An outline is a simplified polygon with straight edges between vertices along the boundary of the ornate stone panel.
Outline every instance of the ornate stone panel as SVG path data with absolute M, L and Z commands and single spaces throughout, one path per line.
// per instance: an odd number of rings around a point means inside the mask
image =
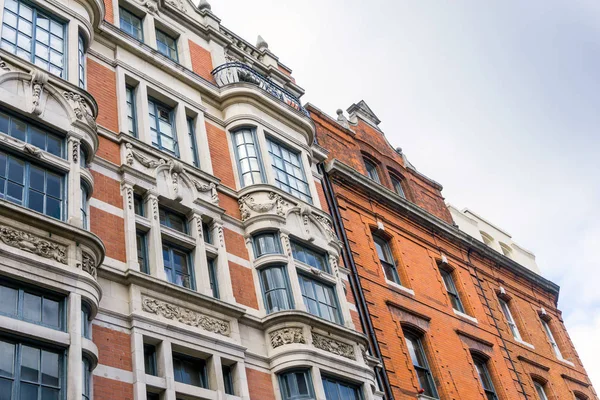
M 35 254 L 45 258 L 51 259 L 67 265 L 67 247 L 41 238 L 35 235 L 7 226 L 0 226 L 0 240 L 7 245 Z
M 205 315 L 185 308 L 147 297 L 142 298 L 142 309 L 147 312 L 161 316 L 167 319 L 174 320 L 187 325 L 200 328 L 204 330 L 226 336 L 229 336 L 231 331 L 229 322 Z
M 306 342 L 302 329 L 303 328 L 284 328 L 273 331 L 269 334 L 270 340 L 271 345 L 274 349 L 281 346 L 294 343 L 305 344 Z
M 312 343 L 314 347 L 349 359 L 356 360 L 355 351 L 353 346 L 331 338 L 312 332 Z

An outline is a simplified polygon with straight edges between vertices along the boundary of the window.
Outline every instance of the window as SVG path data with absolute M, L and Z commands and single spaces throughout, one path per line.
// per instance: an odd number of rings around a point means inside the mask
M 17 285 L 7 282 L 0 282 L 0 314 L 21 320 L 38 324 L 51 328 L 61 330 L 63 329 L 63 307 L 64 299 L 54 295 L 41 293 L 27 289 L 18 287 Z
M 307 370 L 301 370 L 297 371 L 290 371 L 279 375 L 280 390 L 281 392 L 282 400 L 311 400 L 315 398 L 309 371 Z
M 269 313 L 291 309 L 291 300 L 289 292 L 289 285 L 285 266 L 276 266 L 263 269 L 260 271 L 261 283 L 264 296 L 265 308 L 268 314 Z
M 87 168 L 87 165 L 88 155 L 87 151 L 83 145 L 80 145 L 80 157 L 79 164 L 81 168 Z
M 372 180 L 380 184 L 380 180 L 378 174 L 376 164 L 365 158 L 363 158 L 366 169 L 368 177 Z
M 216 260 L 212 259 L 208 259 L 208 267 L 210 286 L 212 294 L 214 298 L 220 298 L 219 291 L 217 276 L 216 267 Z
M 64 158 L 63 150 L 64 144 L 64 138 L 60 136 L 47 132 L 20 120 L 7 114 L 0 112 L 0 132 L 4 133 L 10 136 L 30 144 L 59 157 Z
M 420 385 L 424 395 L 437 399 L 438 395 L 432 375 L 430 371 L 428 363 L 422 343 L 421 338 L 413 333 L 406 330 L 404 333 L 408 350 Z
M 175 381 L 178 382 L 204 388 L 208 389 L 208 383 L 206 367 L 206 363 L 204 360 L 187 356 L 181 354 L 173 353 L 173 362 Z
M 49 171 L 30 163 L 4 153 L 0 151 L 0 198 L 31 209 L 57 219 L 63 219 L 64 187 L 64 176 Z
M 82 301 L 81 308 L 81 323 L 82 337 L 87 339 L 91 339 L 91 310 L 88 304 Z
M 143 40 L 142 19 L 133 14 L 127 10 L 119 6 L 120 22 L 120 29 L 131 36 L 141 41 Z
M 406 197 L 404 190 L 402 186 L 401 179 L 398 178 L 392 175 L 391 177 L 391 181 L 395 192 L 400 196 L 403 198 L 407 198 Z
M 288 193 L 296 197 L 309 203 L 312 203 L 312 200 L 308 183 L 304 172 L 300 153 L 292 151 L 273 140 L 267 139 L 270 156 L 271 154 L 272 165 L 276 186 Z
M 474 364 L 480 380 L 480 382 L 484 390 L 487 400 L 498 400 L 489 371 L 487 367 L 487 360 L 477 355 L 473 355 Z
M 64 70 L 65 58 L 65 50 L 66 32 L 65 25 L 58 20 L 23 2 L 15 0 L 6 0 L 4 9 L 1 47 L 7 51 L 33 63 L 37 66 L 62 78 L 67 77 Z
M 135 92 L 135 88 L 131 86 L 127 85 L 126 88 L 126 99 L 127 109 L 128 129 L 128 133 L 134 137 L 137 137 L 137 120 L 136 113 Z
M 161 150 L 168 152 L 178 157 L 178 151 L 176 133 L 174 124 L 173 109 L 159 103 L 156 100 L 149 98 L 148 102 L 150 119 L 151 136 L 153 145 Z
M 134 195 L 134 213 L 137 215 L 141 216 L 145 216 L 145 210 L 144 203 L 142 197 L 138 195 Z
M 90 362 L 84 357 L 82 361 L 82 400 L 91 400 L 91 373 Z M 43 390 L 42 399 L 44 400 L 47 398 Z
M 222 370 L 224 383 L 224 387 L 225 393 L 231 395 L 235 395 L 234 389 L 233 378 L 233 370 L 232 372 L 233 367 L 232 366 L 222 365 Z
M 81 182 L 81 209 L 80 207 L 83 230 L 84 229 L 88 229 L 88 200 L 89 194 L 87 186 L 85 183 Z
M 508 304 L 505 300 L 499 298 L 499 302 L 503 313 L 510 328 L 515 339 L 520 340 L 521 340 L 521 336 L 516 323 L 513 317 Z
M 176 62 L 178 61 L 177 46 L 177 41 L 169 35 L 164 32 L 160 30 L 156 29 L 156 34 L 157 46 L 158 52 L 171 59 Z
M 165 209 L 161 208 L 159 211 L 160 223 L 162 225 L 180 232 L 186 234 L 188 233 L 187 224 L 183 216 L 180 215 Z
M 334 287 L 312 279 L 303 275 L 299 275 L 300 286 L 305 306 L 308 312 L 332 322 L 340 324 L 341 322 L 341 317 L 335 292 Z
M 85 90 L 85 46 L 83 36 L 80 34 L 78 37 L 78 73 L 79 87 Z
M 256 139 L 254 130 L 244 128 L 233 133 L 233 139 L 234 149 L 238 165 L 238 169 L 240 177 L 240 183 L 241 187 L 263 182 L 263 180 L 258 152 L 255 143 Z
M 147 392 L 147 400 L 160 400 L 160 395 L 157 393 L 155 393 Z
M 548 398 L 545 392 L 544 386 L 536 381 L 534 381 L 534 386 L 539 400 L 548 400 Z
M 163 256 L 165 273 L 169 282 L 190 289 L 194 289 L 193 275 L 192 273 L 193 269 L 189 252 L 181 250 L 168 244 L 163 244 Z
M 193 119 L 188 117 L 187 120 L 187 124 L 188 132 L 190 143 L 191 151 L 192 155 L 193 165 L 198 168 L 200 167 L 198 154 L 196 138 L 194 128 L 194 121 Z
M 291 241 L 291 246 L 294 259 L 298 261 L 325 272 L 330 272 L 328 263 L 326 253 L 320 252 L 308 247 L 303 245 L 296 241 Z
M 574 393 L 574 396 L 576 400 L 587 400 L 590 398 L 582 393 L 576 392 L 578 393 Z
M 213 242 L 212 238 L 212 234 L 209 226 L 208 223 L 207 223 L 203 221 L 202 224 L 202 230 L 204 241 L 205 243 L 212 244 Z
M 386 279 L 395 283 L 401 284 L 396 267 L 388 241 L 378 236 L 373 236 L 377 253 L 385 275 Z
M 149 344 L 144 344 L 144 363 L 145 373 L 149 375 L 157 376 L 156 350 L 156 346 Z
M 147 247 L 146 234 L 137 230 L 136 234 L 137 254 L 140 271 L 144 273 L 149 274 L 149 270 L 148 257 Z
M 3 398 L 11 399 L 56 399 L 63 398 L 62 385 L 64 380 L 63 373 L 63 353 L 53 351 L 27 344 L 0 340 L 0 378 L 0 388 Z
M 255 235 L 253 239 L 256 258 L 269 254 L 282 254 L 281 247 L 279 236 L 278 232 L 268 232 Z
M 465 311 L 463 306 L 452 276 L 451 272 L 443 268 L 440 268 L 440 272 L 442 276 L 444 285 L 446 289 L 448 295 L 452 304 L 453 309 L 459 312 L 464 313 Z
M 544 329 L 553 349 L 555 354 L 558 358 L 562 360 L 563 358 L 559 347 L 553 336 L 552 332 L 548 324 L 545 320 L 542 319 L 541 321 Z
M 358 385 L 343 381 L 330 377 L 323 377 L 322 380 L 325 392 L 326 400 L 361 400 L 362 396 L 360 392 L 360 386 Z

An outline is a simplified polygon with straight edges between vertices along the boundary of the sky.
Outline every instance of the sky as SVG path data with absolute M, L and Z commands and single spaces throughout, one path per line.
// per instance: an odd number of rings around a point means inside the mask
M 596 389 L 600 389 L 600 236 L 600 109 L 600 2 L 596 0 L 369 0 L 315 0 L 293 1 L 269 0 L 208 0 L 224 25 L 253 43 L 260 33 L 283 63 L 292 68 L 297 83 L 307 91 L 301 101 L 310 102 L 334 117 L 337 108 L 346 109 L 363 98 L 382 122 L 380 126 L 394 147 L 399 146 L 419 171 L 442 184 L 446 201 L 460 208 L 467 207 L 509 232 L 517 243 L 534 252 L 543 275 L 561 286 L 559 306 L 571 337 Z

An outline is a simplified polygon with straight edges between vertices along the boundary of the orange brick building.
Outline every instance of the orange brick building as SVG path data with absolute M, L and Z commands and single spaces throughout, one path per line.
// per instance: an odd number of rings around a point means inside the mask
M 396 399 L 432 398 L 449 399 L 541 399 L 598 399 L 566 330 L 557 306 L 559 287 L 458 229 L 444 203 L 441 185 L 418 172 L 399 149 L 395 150 L 378 127 L 379 120 L 363 101 L 348 108 L 349 120 L 338 109 L 338 119 L 333 119 L 312 105 L 308 106 L 316 126 L 318 144 L 329 151 L 324 167 L 327 199 L 339 233 L 347 247 L 343 258 L 357 292 L 362 293 L 364 310 L 370 318 L 371 351 L 382 360 L 386 376 L 385 391 Z

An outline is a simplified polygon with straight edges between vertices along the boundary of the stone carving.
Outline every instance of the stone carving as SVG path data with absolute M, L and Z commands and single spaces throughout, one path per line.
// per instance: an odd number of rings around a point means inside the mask
M 185 13 L 187 11 L 184 3 L 183 0 L 167 0 L 166 3 Z
M 167 163 L 165 159 L 153 160 L 133 150 L 131 143 L 127 143 L 126 146 L 127 152 L 126 161 L 129 166 L 133 165 L 133 160 L 136 160 L 145 167 L 153 169 L 158 167 Z
M 302 328 L 284 328 L 269 333 L 271 346 L 275 349 L 276 348 L 284 345 L 296 343 L 303 344 L 307 344 L 303 334 Z
M 290 240 L 288 234 L 284 234 L 282 233 L 281 235 L 285 250 L 286 250 L 286 254 L 287 254 L 291 257 L 293 256 L 291 247 Z
M 97 272 L 96 263 L 92 255 L 86 252 L 82 252 L 82 261 L 81 266 L 82 270 L 88 273 L 95 278 L 97 277 Z
M 313 214 L 314 218 L 319 222 L 324 229 L 326 233 L 329 240 L 341 246 L 342 244 L 340 240 L 339 240 L 331 222 L 330 219 L 324 216 L 317 214 Z
M 353 346 L 313 332 L 312 335 L 312 342 L 314 347 L 349 359 L 356 360 L 355 351 Z
M 265 40 L 260 34 L 259 36 L 258 34 L 256 47 L 260 50 L 267 50 L 269 46 L 268 44 Z
M 44 110 L 40 107 L 41 97 L 43 90 L 44 85 L 48 82 L 49 77 L 46 73 L 36 69 L 32 73 L 31 83 L 32 91 L 32 113 L 36 115 L 40 115 Z
M 52 259 L 64 264 L 67 264 L 67 247 L 41 238 L 32 234 L 7 226 L 0 226 L 0 240 L 8 245 L 40 256 L 45 258 Z
M 339 109 L 336 111 L 337 115 L 337 120 L 339 124 L 348 129 L 349 127 L 349 123 L 348 119 L 344 116 L 343 111 L 342 109 Z
M 211 202 L 214 204 L 218 205 L 219 203 L 218 193 L 216 187 L 217 186 L 213 183 L 207 184 L 203 184 L 195 180 L 193 182 L 196 189 L 200 192 L 211 192 Z
M 271 201 L 264 203 L 256 203 L 255 199 L 250 195 L 243 196 L 238 200 L 242 221 L 247 220 L 251 215 L 251 211 L 258 213 L 267 213 L 275 208 L 278 216 L 285 216 L 285 212 L 283 208 L 287 203 L 280 195 L 273 192 L 270 192 L 268 196 Z
M 156 197 L 154 195 L 151 200 L 152 200 L 153 214 L 155 220 L 157 220 L 159 216 L 158 203 L 158 201 Z
M 4 71 L 10 71 L 10 69 L 7 65 L 5 61 L 0 57 L 0 69 Z
M 302 219 L 305 231 L 309 241 L 314 241 L 315 239 L 314 235 L 312 235 L 310 228 L 309 222 L 312 215 L 312 211 L 310 207 L 308 206 L 303 206 L 300 210 L 300 215 Z
M 368 361 L 368 352 L 365 346 L 361 344 L 359 346 L 363 360 L 366 364 Z
M 71 140 L 72 146 L 72 158 L 74 163 L 78 163 L 79 155 L 80 154 L 79 149 L 79 142 L 76 140 Z
M 220 224 L 218 224 L 217 227 L 217 232 L 219 237 L 219 241 L 220 247 L 225 247 L 224 238 L 223 226 Z
M 232 41 L 231 46 L 235 47 L 245 53 L 249 56 L 259 61 L 263 60 L 264 56 L 256 47 L 252 45 L 248 42 L 240 38 L 227 29 L 222 26 L 220 28 L 220 32 L 229 39 Z
M 200 215 L 195 215 L 198 239 L 203 240 L 203 223 L 202 219 Z
M 172 183 L 176 201 L 181 201 L 183 198 L 179 191 L 179 182 L 180 176 L 184 171 L 182 163 L 174 160 L 170 160 L 168 164 L 169 166 L 169 174 L 171 175 Z
M 73 92 L 64 92 L 63 95 L 70 103 L 72 107 L 77 119 L 81 120 L 85 119 L 88 124 L 95 130 L 97 129 L 97 125 L 93 115 L 90 108 L 87 103 L 84 97 L 80 95 Z
M 127 199 L 128 208 L 131 210 L 133 210 L 133 202 L 134 196 L 133 189 L 132 187 L 128 185 L 124 185 L 124 189 Z
M 25 144 L 23 148 L 25 152 L 26 152 L 38 158 L 40 158 L 42 157 L 42 153 L 41 149 L 29 144 Z
M 230 336 L 230 324 L 226 321 L 207 316 L 191 310 L 164 302 L 156 299 L 146 297 L 142 299 L 142 309 L 147 312 L 155 314 L 171 320 L 175 320 L 181 323 L 191 326 L 200 328 L 204 330 L 226 336 Z

